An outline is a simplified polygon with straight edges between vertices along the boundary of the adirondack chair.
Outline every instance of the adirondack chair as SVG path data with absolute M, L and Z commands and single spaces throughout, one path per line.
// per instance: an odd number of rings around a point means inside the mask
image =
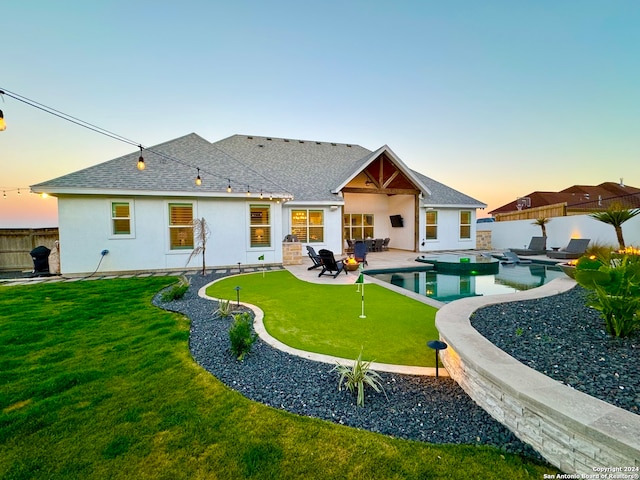
M 334 254 L 331 250 L 322 249 L 318 252 L 322 262 L 322 270 L 318 276 L 321 276 L 325 274 L 332 274 L 335 279 L 341 271 L 347 274 L 347 272 L 342 261 L 336 261 Z
M 306 246 L 307 252 L 313 263 L 312 266 L 308 267 L 308 271 L 322 266 L 322 261 L 320 257 L 316 252 L 314 248 L 310 246 Z
M 368 248 L 364 241 L 356 241 L 354 248 L 354 257 L 359 263 L 363 263 L 364 265 L 368 265 L 367 258 L 366 260 Z

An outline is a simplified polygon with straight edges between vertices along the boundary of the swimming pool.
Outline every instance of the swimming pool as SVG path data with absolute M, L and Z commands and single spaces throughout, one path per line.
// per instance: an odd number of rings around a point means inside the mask
M 524 265 L 499 265 L 496 274 L 452 274 L 439 272 L 437 268 L 419 267 L 409 269 L 389 270 L 378 270 L 364 271 L 369 275 L 379 280 L 428 297 L 443 303 L 447 303 L 465 297 L 511 293 L 538 287 L 549 282 L 554 279 L 565 276 L 561 268 L 554 265 L 532 263 Z

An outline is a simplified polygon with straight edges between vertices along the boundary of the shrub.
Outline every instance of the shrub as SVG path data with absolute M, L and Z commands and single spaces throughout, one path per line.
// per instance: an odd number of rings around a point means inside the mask
M 219 302 L 219 305 L 214 314 L 216 314 L 223 318 L 225 318 L 231 316 L 233 309 L 231 302 L 228 300 L 221 299 Z
M 244 312 L 234 316 L 234 321 L 229 331 L 229 335 L 231 346 L 231 350 L 238 360 L 242 361 L 251 348 L 257 337 L 252 328 L 252 319 L 248 312 Z
M 603 263 L 597 270 L 584 269 L 576 272 L 576 280 L 584 287 L 594 291 L 589 298 L 589 305 L 599 310 L 605 321 L 605 326 L 608 333 L 617 337 L 623 337 L 631 335 L 640 324 L 640 254 L 624 252 L 611 254 L 607 263 Z
M 182 278 L 178 283 L 172 286 L 163 292 L 160 299 L 164 302 L 168 302 L 180 299 L 184 296 L 190 285 L 188 280 Z
M 341 392 L 343 383 L 349 391 L 353 393 L 357 388 L 357 406 L 364 406 L 364 389 L 365 385 L 369 385 L 377 392 L 383 391 L 380 381 L 380 377 L 377 372 L 370 370 L 370 366 L 371 362 L 366 362 L 362 360 L 362 349 L 352 367 L 344 365 L 338 363 L 333 370 L 338 372 L 339 376 L 338 389 Z

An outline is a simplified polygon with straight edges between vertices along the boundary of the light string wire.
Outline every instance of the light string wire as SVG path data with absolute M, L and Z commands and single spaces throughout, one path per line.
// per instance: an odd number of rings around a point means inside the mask
M 203 173 L 227 181 L 229 185 L 233 184 L 251 187 L 247 182 L 238 181 L 227 175 L 222 175 L 214 173 L 200 167 L 196 166 L 160 151 L 145 147 L 140 143 L 118 134 L 43 104 L 6 89 L 0 87 L 0 96 L 5 95 L 9 97 L 69 122 L 116 140 L 139 148 L 147 151 L 167 160 L 175 162 Z M 267 182 L 274 186 L 278 187 L 292 199 L 293 195 L 288 190 L 266 176 L 247 165 L 235 157 L 224 152 L 222 152 L 248 170 L 262 178 Z M 0 189 L 5 192 L 19 190 L 24 187 L 13 187 L 10 189 Z

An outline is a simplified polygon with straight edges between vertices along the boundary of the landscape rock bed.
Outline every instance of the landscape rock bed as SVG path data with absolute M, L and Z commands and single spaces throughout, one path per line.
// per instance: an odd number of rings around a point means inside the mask
M 519 302 L 496 304 L 479 309 L 472 315 L 471 324 L 482 335 L 496 346 L 524 364 L 570 387 L 636 414 L 640 414 L 640 335 L 637 331 L 631 338 L 615 338 L 606 333 L 603 320 L 598 310 L 586 306 L 588 292 L 579 285 L 566 292 L 555 296 Z

